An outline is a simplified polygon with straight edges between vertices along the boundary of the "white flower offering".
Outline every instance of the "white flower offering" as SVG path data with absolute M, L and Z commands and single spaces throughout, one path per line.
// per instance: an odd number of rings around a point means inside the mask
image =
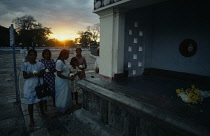
M 38 74 L 38 71 L 34 70 L 33 73 L 34 74 Z
M 84 68 L 83 65 L 79 65 L 79 68 Z
M 45 72 L 48 72 L 46 73 L 50 72 L 49 69 L 46 69 Z
M 179 98 L 180 96 L 183 101 L 188 103 L 189 102 L 188 97 L 185 93 L 182 93 L 178 94 Z
M 178 96 L 179 97 L 185 102 L 187 103 L 198 104 L 198 103 L 203 101 L 204 98 L 206 98 L 210 97 L 210 91 L 203 91 L 197 88 L 195 88 L 195 84 L 194 86 L 193 84 L 191 88 L 183 89 L 184 88 L 179 89 L 176 89 L 176 92 Z

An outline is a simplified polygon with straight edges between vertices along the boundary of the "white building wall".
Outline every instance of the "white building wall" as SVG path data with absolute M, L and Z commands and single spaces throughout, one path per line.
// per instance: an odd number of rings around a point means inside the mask
M 100 72 L 99 74 L 109 77 L 112 77 L 112 53 L 113 29 L 113 15 L 112 11 L 109 11 L 101 15 L 100 18 L 100 60 L 99 64 Z
M 100 72 L 99 74 L 110 78 L 114 77 L 114 74 L 119 73 L 123 73 L 124 57 L 124 23 L 125 25 L 124 15 L 125 14 L 121 13 L 117 10 L 110 9 L 99 13 L 96 13 L 100 15 L 100 60 L 99 64 Z
M 113 74 L 119 73 L 123 73 L 124 71 L 124 40 L 125 24 L 125 18 L 124 13 L 117 10 L 116 12 L 115 10 L 114 23 L 114 27 L 113 38 L 114 36 L 113 41 L 113 65 L 112 63 L 113 69 Z

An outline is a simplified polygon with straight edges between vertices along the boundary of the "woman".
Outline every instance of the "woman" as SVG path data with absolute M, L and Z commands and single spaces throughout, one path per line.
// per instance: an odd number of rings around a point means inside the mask
M 63 49 L 60 53 L 58 58 L 56 62 L 56 66 L 57 74 L 55 81 L 55 99 L 56 107 L 57 107 L 59 111 L 64 112 L 71 108 L 72 104 L 72 99 L 71 92 L 69 84 L 69 80 L 74 80 L 74 78 L 68 76 L 69 72 L 69 66 L 66 60 L 69 58 L 69 51 L 65 49 Z
M 42 62 L 44 65 L 45 69 L 44 78 L 43 76 L 44 83 L 48 85 L 48 89 L 50 90 L 50 96 L 52 97 L 53 101 L 53 105 L 55 108 L 55 77 L 54 72 L 56 71 L 55 68 L 55 62 L 52 58 L 51 60 L 51 51 L 49 49 L 45 49 L 44 51 L 43 49 L 42 55 L 43 59 L 40 59 L 39 62 Z M 44 107 L 46 111 L 47 109 L 47 102 L 45 99 L 44 103 Z
M 43 103 L 42 99 L 38 99 L 36 95 L 35 87 L 38 86 L 38 80 L 43 81 L 41 77 L 43 76 L 44 70 L 44 66 L 41 62 L 37 62 L 36 60 L 37 54 L 36 50 L 32 49 L 30 49 L 27 56 L 28 58 L 28 62 L 23 63 L 22 66 L 23 75 L 24 79 L 26 79 L 25 81 L 23 90 L 25 103 L 28 104 L 28 110 L 30 118 L 30 122 L 29 127 L 33 127 L 34 126 L 33 109 L 33 105 L 38 102 L 39 102 L 40 106 L 40 109 L 42 116 L 45 116 L 43 108 Z M 38 79 L 39 78 L 41 79 Z
M 82 79 L 86 78 L 85 70 L 87 67 L 86 59 L 82 56 L 82 49 L 81 48 L 77 48 L 76 51 L 76 56 L 75 56 L 77 59 L 79 64 L 79 68 L 81 71 L 80 76 L 79 74 L 80 79 Z

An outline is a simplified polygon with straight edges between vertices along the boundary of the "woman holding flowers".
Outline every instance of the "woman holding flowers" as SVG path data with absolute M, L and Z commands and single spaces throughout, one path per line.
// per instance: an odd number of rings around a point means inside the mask
M 66 61 L 69 57 L 69 51 L 65 49 L 63 49 L 60 53 L 58 58 L 56 62 L 56 66 L 57 74 L 55 81 L 55 99 L 56 107 L 57 107 L 59 111 L 64 112 L 71 108 L 72 104 L 71 90 L 70 89 L 69 82 L 70 80 L 74 80 L 74 78 L 69 76 L 69 66 L 67 61 Z
M 44 116 L 43 103 L 42 99 L 38 99 L 36 95 L 35 87 L 38 86 L 38 78 L 40 78 L 41 84 L 43 81 L 41 77 L 42 77 L 44 73 L 44 66 L 41 62 L 37 62 L 36 60 L 37 54 L 36 50 L 32 49 L 30 49 L 27 56 L 28 58 L 28 62 L 23 63 L 21 68 L 23 72 L 23 76 L 25 80 L 26 79 L 25 81 L 23 90 L 25 103 L 28 104 L 28 110 L 30 118 L 30 122 L 29 127 L 33 127 L 34 126 L 33 111 L 33 105 L 38 102 L 39 102 L 40 106 L 40 110 L 43 117 Z
M 81 72 L 79 76 L 81 80 L 82 79 L 86 78 L 85 70 L 87 67 L 86 59 L 81 55 L 82 51 L 82 49 L 81 48 L 77 48 L 76 51 L 76 56 L 75 57 L 77 58 L 79 65 L 79 69 Z
M 53 104 L 55 108 L 55 77 L 54 72 L 56 71 L 55 68 L 55 62 L 52 58 L 51 60 L 51 51 L 49 49 L 45 49 L 44 51 L 43 49 L 42 55 L 43 59 L 41 59 L 38 61 L 43 63 L 45 68 L 45 72 L 43 77 L 44 83 L 48 85 L 48 89 L 50 90 L 50 96 L 51 96 L 53 100 Z M 47 109 L 47 100 L 44 101 L 44 107 L 46 111 Z

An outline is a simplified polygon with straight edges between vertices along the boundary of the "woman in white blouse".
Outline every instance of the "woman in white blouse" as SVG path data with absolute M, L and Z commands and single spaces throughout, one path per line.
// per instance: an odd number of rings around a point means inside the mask
M 72 99 L 71 92 L 69 84 L 69 80 L 74 80 L 74 78 L 69 76 L 69 66 L 66 60 L 69 58 L 69 51 L 65 49 L 63 49 L 60 53 L 58 58 L 56 62 L 56 67 L 57 75 L 55 81 L 55 100 L 56 106 L 60 112 L 65 112 L 72 107 Z

